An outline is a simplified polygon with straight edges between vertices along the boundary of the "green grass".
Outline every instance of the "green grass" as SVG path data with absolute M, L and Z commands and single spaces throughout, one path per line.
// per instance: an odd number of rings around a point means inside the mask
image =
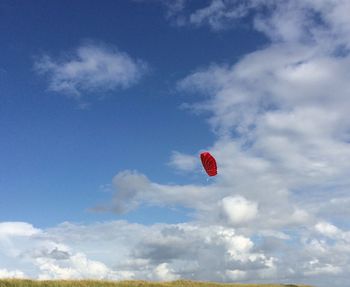
M 228 284 L 208 282 L 198 282 L 194 281 L 180 280 L 169 282 L 136 281 L 114 281 L 92 280 L 44 280 L 46 281 L 15 279 L 0 279 L 0 287 L 302 287 L 310 287 L 312 286 L 301 285 L 297 285 L 265 284 Z

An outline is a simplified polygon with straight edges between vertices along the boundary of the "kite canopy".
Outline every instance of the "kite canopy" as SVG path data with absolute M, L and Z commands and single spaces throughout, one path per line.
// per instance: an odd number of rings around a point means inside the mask
M 209 176 L 213 176 L 217 175 L 217 166 L 215 158 L 208 152 L 204 152 L 200 154 L 201 161 L 203 166 L 205 170 Z

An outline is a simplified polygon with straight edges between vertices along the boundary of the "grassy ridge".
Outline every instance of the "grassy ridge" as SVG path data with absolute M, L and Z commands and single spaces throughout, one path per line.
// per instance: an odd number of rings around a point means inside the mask
M 0 282 L 0 287 L 301 287 L 301 285 L 292 285 L 270 284 L 228 284 L 208 282 L 201 282 L 182 280 L 167 282 L 136 281 L 114 281 L 92 280 L 47 280 L 43 281 L 33 280 L 11 279 L 2 279 Z M 302 285 L 305 287 L 312 287 L 310 286 Z

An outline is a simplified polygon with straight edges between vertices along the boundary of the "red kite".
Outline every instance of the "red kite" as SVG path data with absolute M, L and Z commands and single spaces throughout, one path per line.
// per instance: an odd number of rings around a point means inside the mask
M 217 166 L 215 158 L 208 152 L 204 152 L 200 154 L 201 161 L 203 166 L 205 170 L 209 176 L 213 176 L 217 175 Z

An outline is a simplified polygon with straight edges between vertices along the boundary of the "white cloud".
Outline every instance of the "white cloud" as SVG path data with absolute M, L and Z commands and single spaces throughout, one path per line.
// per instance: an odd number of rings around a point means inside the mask
M 141 77 L 144 73 L 146 69 L 146 65 L 143 61 L 134 59 L 124 52 L 122 52 L 116 48 L 111 46 L 92 44 L 86 44 L 77 48 L 75 52 L 61 59 L 56 60 L 46 54 L 35 62 L 35 68 L 38 73 L 48 76 L 49 82 L 49 89 L 56 92 L 61 92 L 77 98 L 81 97 L 85 93 L 116 90 L 117 89 L 125 89 L 138 82 Z
M 225 270 L 229 270 L 233 266 L 252 271 L 269 268 L 269 256 L 254 250 L 254 244 L 250 239 L 243 235 L 236 234 L 232 229 L 221 226 L 203 226 L 191 223 L 177 224 L 160 224 L 148 226 L 133 224 L 122 221 L 99 223 L 88 225 L 78 225 L 67 223 L 45 230 L 40 230 L 40 236 L 35 235 L 26 237 L 25 241 L 17 242 L 15 237 L 9 239 L 11 244 L 19 250 L 19 254 L 8 254 L 4 256 L 2 245 L 0 243 L 1 264 L 19 266 L 15 270 L 27 270 L 29 278 L 48 279 L 90 278 L 103 279 L 135 279 L 172 280 L 179 278 L 222 280 L 229 280 Z M 3 273 L 19 276 L 24 274 L 18 271 L 9 272 Z M 60 250 L 66 256 L 52 256 L 53 252 L 57 254 Z
M 195 11 L 189 15 L 189 23 L 198 26 L 206 24 L 215 31 L 221 30 L 230 27 L 235 21 L 244 17 L 248 15 L 250 9 L 258 7 L 260 1 L 246 1 L 239 3 L 235 1 L 212 0 L 208 6 L 201 8 Z
M 337 227 L 329 223 L 325 222 L 320 222 L 315 225 L 315 229 L 322 234 L 332 238 L 333 237 L 337 237 L 340 231 Z
M 167 8 L 167 17 L 170 17 L 184 10 L 186 0 L 161 0 L 161 1 Z
M 190 23 L 197 25 L 201 24 L 204 20 L 208 19 L 208 21 L 213 28 L 217 29 L 221 28 L 221 24 L 222 18 L 226 17 L 226 13 L 224 13 L 225 5 L 221 0 L 214 0 L 216 1 L 212 1 L 210 5 L 208 6 L 198 10 L 190 16 Z
M 169 165 L 181 171 L 192 172 L 199 168 L 198 159 L 199 158 L 191 155 L 185 154 L 175 151 L 173 151 L 169 162 Z
M 350 46 L 349 36 L 350 32 L 349 18 L 346 12 L 350 9 L 350 3 L 342 0 L 323 0 L 319 1 L 307 0 L 289 0 L 285 1 L 269 0 L 248 0 L 244 1 L 228 0 L 213 0 L 194 10 L 185 9 L 185 7 L 190 8 L 187 1 L 181 1 L 181 9 L 169 9 L 168 14 L 172 14 L 172 21 L 180 26 L 188 25 L 201 26 L 207 26 L 214 31 L 218 31 L 238 26 L 238 21 L 252 15 L 253 21 L 253 25 L 256 30 L 264 33 L 273 41 L 280 42 L 299 43 L 301 42 L 318 44 L 327 50 L 343 45 L 345 49 L 349 50 Z
M 334 266 L 330 264 L 328 264 L 320 265 L 318 260 L 313 260 L 309 262 L 309 264 L 310 270 L 306 271 L 305 274 L 308 275 L 315 275 L 328 274 L 337 275 L 341 273 L 343 269 L 338 266 Z
M 213 194 L 210 187 L 191 185 L 184 186 L 180 185 L 166 185 L 153 182 L 148 179 L 147 176 L 137 171 L 124 170 L 113 177 L 112 185 L 115 191 L 111 203 L 103 205 L 101 209 L 108 209 L 118 213 L 123 213 L 137 208 L 140 204 L 144 203 L 161 206 L 175 206 L 179 204 L 191 208 L 206 209 L 206 204 L 203 204 L 204 200 L 217 196 L 218 195 Z
M 227 197 L 223 198 L 221 203 L 224 213 L 228 218 L 229 222 L 233 224 L 242 224 L 254 219 L 257 216 L 258 212 L 257 203 L 247 201 L 245 198 L 239 196 L 237 197 Z
M 170 269 L 169 268 L 168 263 L 162 263 L 155 267 L 155 268 L 151 277 L 151 279 L 162 281 L 170 281 L 175 280 L 180 278 L 179 275 L 174 274 L 174 271 Z
M 25 274 L 22 271 L 18 270 L 12 270 L 10 271 L 5 268 L 3 269 L 0 268 L 0 278 L 26 278 Z
M 68 278 L 73 279 L 87 278 L 102 279 L 113 278 L 113 272 L 104 264 L 100 262 L 93 260 L 88 259 L 85 254 L 81 253 L 76 253 L 66 260 L 56 260 L 52 258 L 42 257 L 36 259 L 35 263 L 39 268 L 41 272 L 38 276 L 38 279 L 44 279 L 42 280 L 53 279 L 64 279 Z
M 8 237 L 18 236 L 21 237 L 25 237 L 34 235 L 39 233 L 41 231 L 38 229 L 34 228 L 31 224 L 24 222 L 0 222 L 0 239 Z
M 231 280 L 236 281 L 242 280 L 246 279 L 247 275 L 247 272 L 240 270 L 236 269 L 234 270 L 228 270 L 227 269 L 226 274 Z
M 166 14 L 168 19 L 170 19 L 173 24 L 180 26 L 191 25 L 197 26 L 207 25 L 214 31 L 220 31 L 231 27 L 236 21 L 249 15 L 249 14 L 253 8 L 262 8 L 267 1 L 263 0 L 249 0 L 245 1 L 225 0 L 213 0 L 209 3 L 203 2 L 204 4 L 202 7 L 195 10 L 185 9 L 191 5 L 189 5 L 190 1 L 183 0 L 175 1 L 161 1 L 168 8 Z M 273 4 L 271 0 L 269 4 Z
M 250 145 L 249 151 L 273 164 L 276 168 L 276 172 L 287 176 L 297 184 L 305 180 L 313 183 L 334 179 L 340 176 L 344 176 L 344 172 L 349 168 L 350 149 L 347 143 L 349 136 L 348 115 L 347 111 L 349 104 L 347 97 L 350 86 L 344 76 L 349 74 L 347 58 L 338 59 L 327 56 L 311 56 L 309 50 L 304 48 L 291 50 L 285 46 L 274 46 L 267 49 L 253 53 L 231 68 L 221 67 L 210 67 L 207 71 L 197 72 L 189 76 L 181 83 L 181 87 L 196 86 L 201 90 L 211 91 L 205 103 L 193 104 L 194 108 L 210 111 L 212 115 L 210 121 L 214 129 L 218 131 L 218 135 L 228 135 L 239 132 L 242 145 Z M 323 72 L 308 72 L 309 76 L 301 76 L 307 69 L 304 65 Z M 308 64 L 296 64 L 302 61 Z

